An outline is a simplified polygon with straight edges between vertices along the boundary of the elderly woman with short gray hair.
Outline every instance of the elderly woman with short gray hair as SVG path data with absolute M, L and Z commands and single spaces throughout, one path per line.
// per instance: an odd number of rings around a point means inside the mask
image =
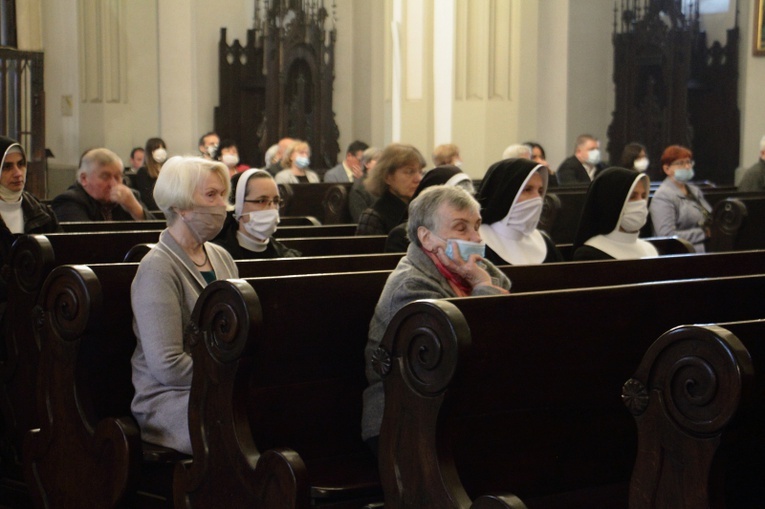
M 461 187 L 435 186 L 422 191 L 409 205 L 408 233 L 411 242 L 406 253 L 388 279 L 376 307 L 370 326 L 368 340 L 365 351 L 366 373 L 369 385 L 363 396 L 362 436 L 376 453 L 384 405 L 384 395 L 382 381 L 372 366 L 372 359 L 393 316 L 405 305 L 419 299 L 438 299 L 451 297 L 508 294 L 510 287 L 509 279 L 483 256 L 485 246 L 478 232 L 481 221 L 479 203 Z
M 167 218 L 168 227 L 160 234 L 159 242 L 142 259 L 131 287 L 131 301 L 134 315 L 133 326 L 137 341 L 132 360 L 132 378 L 135 389 L 131 409 L 141 429 L 142 440 L 192 454 L 188 428 L 188 400 L 192 378 L 192 359 L 182 334 L 189 323 L 194 306 L 203 289 L 214 280 L 239 277 L 236 265 L 226 249 L 209 242 L 221 231 L 226 215 L 226 205 L 230 186 L 227 167 L 222 163 L 201 158 L 175 156 L 165 163 L 154 187 L 154 199 Z

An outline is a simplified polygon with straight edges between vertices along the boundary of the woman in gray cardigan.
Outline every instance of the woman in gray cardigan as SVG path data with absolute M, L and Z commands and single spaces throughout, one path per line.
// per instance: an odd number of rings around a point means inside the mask
M 192 359 L 183 339 L 183 332 L 190 320 L 191 314 L 198 297 L 207 284 L 217 279 L 235 278 L 239 276 L 234 261 L 225 249 L 209 242 L 221 230 L 226 214 L 226 206 L 230 186 L 227 167 L 222 163 L 194 157 L 173 157 L 166 162 L 155 185 L 154 198 L 167 219 L 168 227 L 162 232 L 158 244 L 142 259 L 131 288 L 131 299 L 134 316 L 133 328 L 137 338 L 136 348 L 132 357 L 132 379 L 135 389 L 131 409 L 141 429 L 142 440 L 172 448 L 187 454 L 192 454 L 188 426 L 188 401 L 192 378 Z
M 388 279 L 378 302 L 370 325 L 368 340 L 365 350 L 366 374 L 369 384 L 363 395 L 362 436 L 375 453 L 383 415 L 384 397 L 382 380 L 374 368 L 374 358 L 388 325 L 396 313 L 405 305 L 419 299 L 437 299 L 464 296 L 495 295 L 509 293 L 510 280 L 482 255 L 485 246 L 478 232 L 481 221 L 478 202 L 462 188 L 449 186 L 434 186 L 425 190 L 410 203 L 407 230 L 411 242 L 406 253 Z

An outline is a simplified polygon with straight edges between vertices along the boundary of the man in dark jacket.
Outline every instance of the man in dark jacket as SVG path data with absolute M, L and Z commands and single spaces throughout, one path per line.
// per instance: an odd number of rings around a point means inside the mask
M 589 185 L 596 175 L 605 168 L 601 161 L 600 144 L 596 137 L 588 134 L 583 134 L 577 137 L 575 151 L 574 155 L 563 161 L 556 172 L 558 186 L 568 186 Z
M 155 219 L 141 201 L 139 193 L 131 189 L 123 183 L 123 164 L 118 155 L 106 148 L 97 148 L 86 152 L 81 161 L 77 176 L 77 182 L 63 193 L 55 197 L 52 203 L 52 207 L 60 221 L 122 221 Z

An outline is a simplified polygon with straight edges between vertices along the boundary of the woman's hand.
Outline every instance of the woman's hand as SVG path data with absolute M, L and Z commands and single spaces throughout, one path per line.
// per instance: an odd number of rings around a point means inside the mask
M 440 247 L 436 248 L 436 255 L 441 262 L 447 269 L 460 277 L 473 288 L 483 285 L 492 285 L 491 277 L 485 269 L 485 265 L 482 263 L 483 258 L 477 254 L 471 254 L 466 262 L 462 257 L 455 242 L 453 246 L 455 259 L 453 260 L 447 256 L 444 248 Z

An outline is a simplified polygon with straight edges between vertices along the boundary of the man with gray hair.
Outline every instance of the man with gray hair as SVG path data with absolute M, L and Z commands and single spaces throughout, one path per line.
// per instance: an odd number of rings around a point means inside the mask
M 106 148 L 96 148 L 88 151 L 82 156 L 76 182 L 63 193 L 55 197 L 52 202 L 52 207 L 59 221 L 121 221 L 155 219 L 140 199 L 140 194 L 123 183 L 123 164 L 118 155 Z
M 384 394 L 382 380 L 373 367 L 374 359 L 387 327 L 394 315 L 405 305 L 419 299 L 439 299 L 460 296 L 494 295 L 507 294 L 510 288 L 510 280 L 483 256 L 484 245 L 478 232 L 481 220 L 479 203 L 463 188 L 448 186 L 434 186 L 425 190 L 409 204 L 408 234 L 411 241 L 406 254 L 388 278 L 376 307 L 370 326 L 367 345 L 365 350 L 366 374 L 369 384 L 363 395 L 362 437 L 376 454 L 384 405 Z
M 759 146 L 760 150 L 758 162 L 746 170 L 738 187 L 738 191 L 756 192 L 761 191 L 765 191 L 765 136 L 762 136 Z
M 530 145 L 522 144 L 512 144 L 505 149 L 501 159 L 520 158 L 532 160 L 532 148 Z

